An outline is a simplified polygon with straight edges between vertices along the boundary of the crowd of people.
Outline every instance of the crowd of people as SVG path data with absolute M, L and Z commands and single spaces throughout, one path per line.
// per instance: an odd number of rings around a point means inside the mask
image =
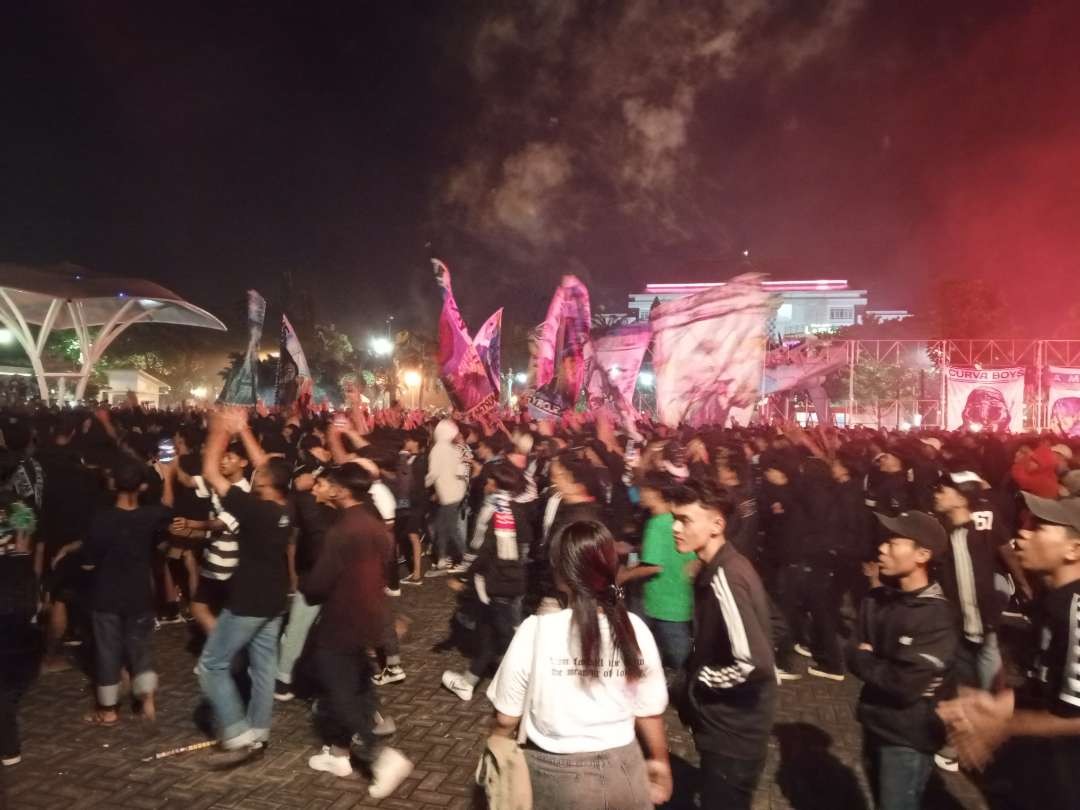
M 17 705 L 34 678 L 70 667 L 66 644 L 83 644 L 95 689 L 83 721 L 106 728 L 122 722 L 121 697 L 127 692 L 146 721 L 154 721 L 160 697 L 153 651 L 156 626 L 188 623 L 198 681 L 219 743 L 207 759 L 210 767 L 239 768 L 261 756 L 272 741 L 274 702 L 309 698 L 322 748 L 308 759 L 310 768 L 343 777 L 366 771 L 371 797 L 389 797 L 411 773 L 413 763 L 389 742 L 397 722 L 380 710 L 378 688 L 407 679 L 400 643 L 409 623 L 395 600 L 406 588 L 440 588 L 453 608 L 447 645 L 458 644 L 469 661 L 464 671 L 444 671 L 441 686 L 470 702 L 483 682 L 494 713 L 486 756 L 523 758 L 535 808 L 647 808 L 670 800 L 674 787 L 664 724 L 669 700 L 692 733 L 700 762 L 701 807 L 749 808 L 765 763 L 779 689 L 803 676 L 833 684 L 857 678 L 866 770 L 878 808 L 918 808 L 933 768 L 970 771 L 994 807 L 1076 808 L 1080 752 L 1080 469 L 1071 444 L 1053 436 L 781 428 L 670 429 L 650 423 L 619 431 L 605 415 L 568 414 L 558 421 L 505 420 L 494 430 L 404 411 L 396 405 L 374 417 L 362 409 L 289 416 L 234 407 L 198 410 L 16 408 L 0 413 L 0 754 L 5 768 L 21 762 Z M 510 805 L 494 776 L 486 784 L 494 807 Z M 1012 643 L 1000 644 L 1007 621 Z

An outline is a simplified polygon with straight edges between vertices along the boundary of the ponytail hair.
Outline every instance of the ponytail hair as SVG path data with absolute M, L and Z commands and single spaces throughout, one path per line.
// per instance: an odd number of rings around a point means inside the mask
M 601 643 L 598 610 L 606 617 L 614 648 L 622 659 L 627 681 L 638 681 L 643 673 L 640 649 L 625 605 L 623 588 L 616 583 L 619 561 L 613 538 L 606 527 L 596 521 L 577 521 L 566 526 L 552 542 L 551 561 L 553 571 L 569 594 L 569 606 L 572 612 L 571 631 L 576 632 L 580 642 L 583 680 L 594 680 L 598 677 L 601 664 Z

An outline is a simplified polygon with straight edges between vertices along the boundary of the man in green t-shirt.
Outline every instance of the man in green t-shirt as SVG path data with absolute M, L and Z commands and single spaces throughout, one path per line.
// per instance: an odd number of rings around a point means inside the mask
M 691 643 L 691 622 L 693 614 L 693 579 L 700 564 L 693 552 L 681 553 L 676 550 L 673 535 L 673 518 L 663 490 L 673 485 L 673 481 L 664 473 L 646 473 L 639 487 L 640 502 L 651 514 L 645 525 L 639 565 L 620 571 L 620 584 L 644 578 L 643 596 L 645 617 L 656 641 L 665 667 L 681 670 L 689 654 Z

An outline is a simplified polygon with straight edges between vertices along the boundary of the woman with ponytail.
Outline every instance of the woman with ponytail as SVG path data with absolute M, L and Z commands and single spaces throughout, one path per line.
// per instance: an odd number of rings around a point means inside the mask
M 552 572 L 565 609 L 528 618 L 520 626 L 487 693 L 496 710 L 493 734 L 512 737 L 520 722 L 524 727 L 526 756 L 536 810 L 582 810 L 645 810 L 670 799 L 672 784 L 663 714 L 667 704 L 667 691 L 657 646 L 644 622 L 626 610 L 622 588 L 615 583 L 620 561 L 610 532 L 597 521 L 579 521 L 568 524 L 553 540 L 550 551 Z

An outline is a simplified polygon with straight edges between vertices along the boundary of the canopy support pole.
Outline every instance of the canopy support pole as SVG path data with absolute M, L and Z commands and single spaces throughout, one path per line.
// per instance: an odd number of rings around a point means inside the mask
M 0 288 L 0 323 L 9 330 L 22 347 L 29 359 L 37 382 L 41 399 L 48 403 L 49 396 L 48 388 L 41 356 L 48 333 L 43 322 L 42 330 L 36 338 L 28 323 L 6 290 Z M 49 313 L 55 320 L 55 312 L 58 308 L 56 298 L 50 306 Z

